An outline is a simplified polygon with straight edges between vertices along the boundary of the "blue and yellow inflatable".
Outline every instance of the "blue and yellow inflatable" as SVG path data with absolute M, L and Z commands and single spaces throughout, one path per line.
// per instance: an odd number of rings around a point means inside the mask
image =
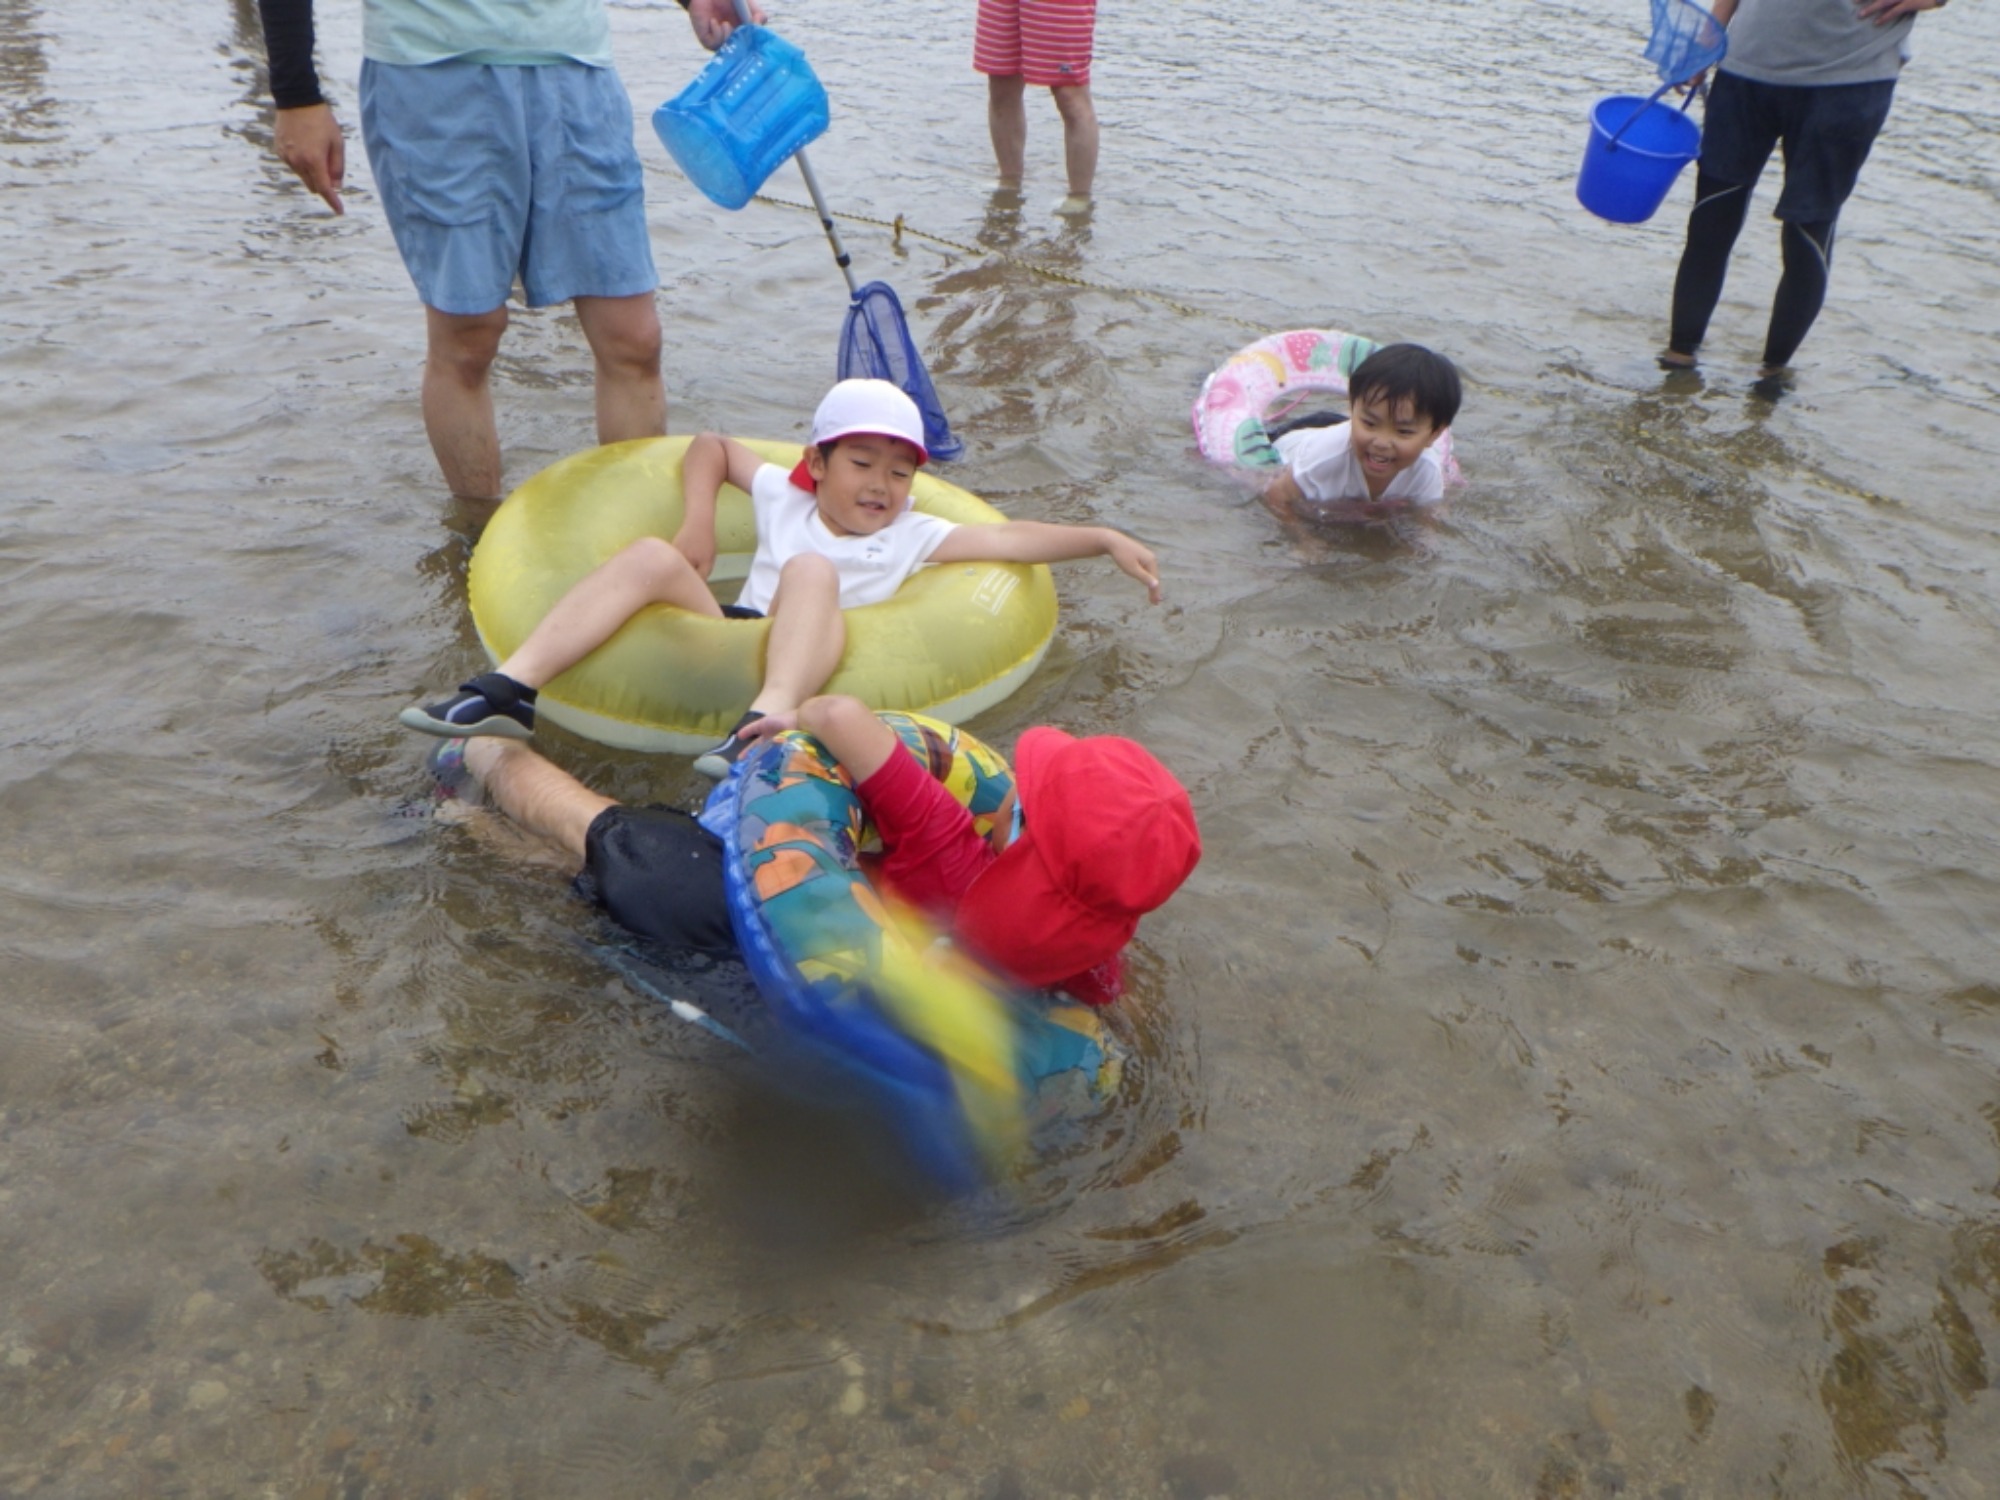
M 919 917 L 891 906 L 867 881 L 859 857 L 876 841 L 847 775 L 816 739 L 793 731 L 755 748 L 712 794 L 702 819 L 728 848 L 727 889 L 736 938 L 794 1065 L 835 1074 L 886 1120 L 925 1176 L 947 1191 L 963 1191 L 1004 1175 L 1024 1149 L 1054 1080 L 1080 1077 L 1098 1098 L 1115 1089 L 1119 1065 L 1096 1011 L 1007 987 L 951 950 Z M 1006 760 L 967 733 L 922 716 L 887 712 L 881 716 L 925 766 L 968 810 L 983 833 L 1013 783 Z

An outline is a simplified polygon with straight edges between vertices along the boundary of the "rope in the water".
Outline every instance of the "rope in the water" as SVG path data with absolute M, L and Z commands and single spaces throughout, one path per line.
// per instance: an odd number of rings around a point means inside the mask
M 988 246 L 961 242 L 909 225 L 902 215 L 890 220 L 847 212 L 836 212 L 831 217 L 849 222 L 865 224 L 889 230 L 898 244 L 906 234 L 967 255 L 1001 261 L 1038 277 L 1074 288 L 1149 300 L 1189 317 L 1213 319 L 1261 333 L 1269 332 L 1264 325 L 1236 315 L 1190 305 L 1153 289 L 1100 282 L 1068 273 L 1029 258 Z M 817 210 L 811 205 L 764 194 L 756 194 L 755 201 L 817 215 Z

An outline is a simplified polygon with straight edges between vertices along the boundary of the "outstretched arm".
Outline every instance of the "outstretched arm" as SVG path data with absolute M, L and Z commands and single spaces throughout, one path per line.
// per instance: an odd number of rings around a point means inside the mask
M 312 0 L 259 0 L 273 97 L 276 106 L 275 147 L 282 161 L 337 214 L 345 213 L 341 192 L 344 180 L 344 139 L 339 125 L 320 90 L 313 57 L 315 39 Z
M 1125 573 L 1146 587 L 1151 602 L 1158 603 L 1162 596 L 1155 554 L 1143 544 L 1115 529 L 1028 521 L 1011 521 L 996 525 L 961 525 L 955 528 L 930 556 L 930 562 L 999 561 L 1042 563 L 1098 556 L 1110 557 Z
M 725 479 L 747 494 L 763 459 L 742 443 L 717 433 L 704 431 L 691 442 L 682 464 L 683 522 L 672 542 L 704 579 L 708 577 L 716 559 L 715 510 L 720 486 Z

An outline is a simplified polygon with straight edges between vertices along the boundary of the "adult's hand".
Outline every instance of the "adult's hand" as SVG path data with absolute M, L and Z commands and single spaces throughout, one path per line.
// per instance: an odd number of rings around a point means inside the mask
M 283 162 L 294 171 L 309 189 L 324 200 L 337 216 L 345 213 L 340 191 L 344 181 L 344 137 L 329 105 L 323 103 L 276 111 L 275 149 Z
M 702 45 L 710 51 L 717 49 L 739 22 L 734 0 L 688 0 L 687 9 L 694 33 Z M 753 24 L 764 25 L 768 16 L 757 0 L 749 0 L 747 5 Z
M 1885 25 L 1918 12 L 1941 8 L 1947 0 L 1857 0 L 1858 13 L 1864 19 L 1871 19 L 1878 25 Z

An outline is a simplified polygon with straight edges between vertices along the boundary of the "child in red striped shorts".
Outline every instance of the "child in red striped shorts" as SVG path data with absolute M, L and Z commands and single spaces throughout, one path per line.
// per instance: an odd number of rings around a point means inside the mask
M 989 125 L 1002 186 L 1017 187 L 1023 175 L 1026 137 L 1025 86 L 1049 86 L 1063 123 L 1069 196 L 1058 207 L 1058 212 L 1078 214 L 1088 211 L 1098 152 L 1099 132 L 1089 87 L 1096 0 L 978 0 L 974 68 L 989 80 Z

